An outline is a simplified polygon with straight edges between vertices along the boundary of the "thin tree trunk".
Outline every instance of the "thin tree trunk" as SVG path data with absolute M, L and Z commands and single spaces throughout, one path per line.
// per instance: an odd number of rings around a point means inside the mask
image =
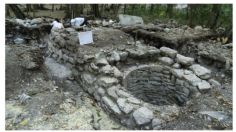
M 7 4 L 5 8 L 6 8 L 6 16 L 10 16 L 10 12 L 9 7 Z
M 190 4 L 188 5 L 189 7 L 189 26 L 192 27 L 193 25 L 193 18 L 195 17 L 195 13 L 196 5 L 194 4 Z
M 172 18 L 173 16 L 173 9 L 174 5 L 172 4 L 168 4 L 167 7 L 166 14 L 168 18 Z
M 135 8 L 136 5 L 134 3 L 132 6 L 132 14 L 134 14 Z
M 154 8 L 154 4 L 151 4 L 149 12 L 152 13 L 153 13 Z
M 217 27 L 217 23 L 219 18 L 221 9 L 221 5 L 219 4 L 214 4 L 212 8 L 211 15 L 209 20 L 208 25 L 211 29 L 215 29 Z
M 126 8 L 127 8 L 125 3 L 124 5 L 124 9 L 123 13 L 126 14 Z
M 98 4 L 91 4 L 92 10 L 93 13 L 95 17 L 100 17 L 99 7 Z
M 52 6 L 51 11 L 54 12 L 54 4 L 52 4 Z
M 16 4 L 9 4 L 9 6 L 17 18 L 24 19 L 25 19 L 25 15 Z

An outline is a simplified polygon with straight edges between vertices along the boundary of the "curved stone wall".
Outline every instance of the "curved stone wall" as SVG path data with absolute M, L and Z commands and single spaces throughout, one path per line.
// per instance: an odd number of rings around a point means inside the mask
M 129 92 L 130 91 L 135 97 L 142 99 L 143 101 L 151 103 L 157 105 L 169 105 L 173 104 L 184 105 L 186 101 L 187 101 L 190 94 L 190 90 L 187 86 L 176 83 L 176 76 L 171 73 L 171 68 L 166 68 L 160 65 L 156 65 L 158 66 L 149 66 L 137 69 L 130 72 L 125 78 L 125 86 Z
M 52 33 L 50 39 L 50 51 L 54 59 L 71 66 L 73 73 L 73 77 L 82 87 L 86 91 L 93 97 L 94 97 L 98 104 L 112 117 L 129 128 L 132 129 L 161 129 L 164 124 L 175 119 L 179 116 L 180 109 L 179 105 L 184 105 L 186 101 L 196 94 L 204 93 L 214 87 L 215 80 L 211 79 L 211 71 L 197 64 L 194 64 L 194 59 L 180 55 L 178 52 L 172 49 L 165 47 L 158 49 L 154 47 L 141 44 L 126 45 L 121 49 L 102 50 L 92 53 L 88 51 L 83 52 L 76 52 L 73 50 L 69 50 L 69 45 L 62 47 L 64 41 L 55 42 L 53 38 L 55 38 L 54 34 L 61 39 L 65 39 L 69 36 L 63 36 L 59 33 Z M 70 30 L 64 29 L 67 35 L 71 35 Z M 82 51 L 84 47 L 82 46 L 75 46 Z M 78 45 L 77 41 L 74 41 L 73 44 Z

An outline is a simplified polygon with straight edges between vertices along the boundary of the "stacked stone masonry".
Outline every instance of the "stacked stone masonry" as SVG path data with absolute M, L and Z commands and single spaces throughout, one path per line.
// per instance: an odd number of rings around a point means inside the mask
M 50 36 L 49 49 L 53 58 L 63 63 L 69 64 L 74 71 L 74 79 L 79 82 L 85 91 L 95 98 L 98 104 L 113 117 L 123 124 L 132 129 L 161 129 L 164 124 L 177 118 L 179 114 L 179 106 L 184 105 L 191 97 L 203 93 L 221 84 L 211 78 L 211 71 L 199 65 L 194 63 L 194 59 L 192 58 L 181 55 L 175 50 L 165 47 L 157 48 L 138 43 L 128 48 L 119 49 L 115 49 L 109 52 L 101 50 L 93 54 L 79 53 L 77 49 L 83 49 L 83 46 L 80 46 L 78 40 L 76 39 L 77 31 L 71 28 L 67 28 L 62 30 L 52 32 Z

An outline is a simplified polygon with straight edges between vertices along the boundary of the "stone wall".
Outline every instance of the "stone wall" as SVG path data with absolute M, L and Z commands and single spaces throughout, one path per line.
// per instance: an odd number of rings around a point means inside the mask
M 121 49 L 113 49 L 109 51 L 105 50 L 96 50 L 94 53 L 86 49 L 90 46 L 80 46 L 76 37 L 76 31 L 70 28 L 65 29 L 52 32 L 50 36 L 49 49 L 53 58 L 70 66 L 73 72 L 73 77 L 82 87 L 86 91 L 93 97 L 102 108 L 110 114 L 110 116 L 131 129 L 161 129 L 164 123 L 173 120 L 178 117 L 180 109 L 179 105 L 184 105 L 186 101 L 197 95 L 203 94 L 212 88 L 220 85 L 218 82 L 211 78 L 211 71 L 199 65 L 194 63 L 194 59 L 192 58 L 181 55 L 175 50 L 165 47 L 158 48 L 137 43 L 130 46 L 126 45 Z

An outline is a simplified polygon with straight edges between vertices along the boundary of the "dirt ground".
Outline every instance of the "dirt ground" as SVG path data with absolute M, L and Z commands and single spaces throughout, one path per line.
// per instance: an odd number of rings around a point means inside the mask
M 6 45 L 5 49 L 6 55 L 6 108 L 5 119 L 6 123 L 5 126 L 7 130 L 50 130 L 54 129 L 59 130 L 95 130 L 99 129 L 106 130 L 127 130 L 127 128 L 110 118 L 108 114 L 102 110 L 90 96 L 82 90 L 82 88 L 78 84 L 71 80 L 58 78 L 61 76 L 67 76 L 67 73 L 71 72 L 67 66 L 60 64 L 45 56 L 44 59 L 45 61 L 42 67 L 38 70 L 27 70 L 20 66 L 18 54 L 21 50 L 21 46 L 13 45 Z M 204 110 L 221 111 L 226 113 L 232 118 L 232 78 L 226 76 L 222 80 L 223 86 L 218 89 L 214 89 L 209 93 L 203 94 L 200 96 L 192 99 L 187 102 L 187 105 L 182 107 L 180 115 L 177 120 L 168 123 L 162 128 L 169 130 L 182 130 L 223 129 L 232 129 L 232 123 L 225 122 L 222 123 L 209 121 L 199 117 L 198 111 Z M 115 30 L 111 29 L 97 33 L 94 33 L 94 40 L 97 44 L 85 46 L 86 51 L 95 52 L 100 49 L 107 50 L 118 48 L 122 48 L 122 44 L 131 41 L 127 34 L 121 34 Z M 52 76 L 58 68 L 62 69 L 58 75 Z
M 102 130 L 111 129 L 126 129 L 116 122 L 109 118 L 109 117 L 100 107 L 96 105 L 95 101 L 79 87 L 79 85 L 71 81 L 67 80 L 63 85 L 55 78 L 53 79 L 48 76 L 52 71 L 48 70 L 44 65 L 40 70 L 34 71 L 26 70 L 20 66 L 17 55 L 19 48 L 18 46 L 10 45 L 6 45 L 6 107 L 6 125 L 5 123 L 6 130 L 45 130 L 60 129 L 67 130 L 76 129 L 83 130 L 104 129 Z M 19 98 L 25 95 L 25 99 Z

